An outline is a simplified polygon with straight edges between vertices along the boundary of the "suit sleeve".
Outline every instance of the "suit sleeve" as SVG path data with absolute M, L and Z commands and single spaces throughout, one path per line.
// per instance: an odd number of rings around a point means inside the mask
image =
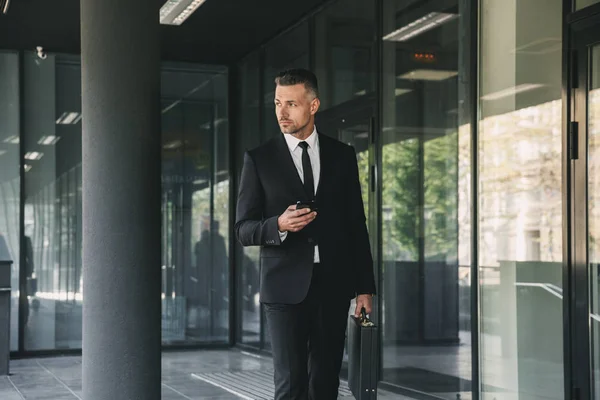
M 353 234 L 353 248 L 355 252 L 354 259 L 356 262 L 355 269 L 356 273 L 355 278 L 355 286 L 356 294 L 376 294 L 376 290 L 373 261 L 366 223 L 358 170 L 358 165 L 354 148 L 350 146 L 349 157 L 349 193 L 348 198 L 349 206 L 350 222 Z
M 274 216 L 269 218 L 263 218 L 264 198 L 263 192 L 259 177 L 253 159 L 247 151 L 244 155 L 244 159 L 239 186 L 236 216 L 236 222 L 234 228 L 237 240 L 244 246 L 277 245 L 281 245 L 281 239 L 278 230 L 278 216 Z

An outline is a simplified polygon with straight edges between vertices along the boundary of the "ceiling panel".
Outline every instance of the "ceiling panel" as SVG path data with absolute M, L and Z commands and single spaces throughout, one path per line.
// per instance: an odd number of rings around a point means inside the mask
M 163 59 L 220 64 L 226 64 L 236 61 L 300 19 L 315 8 L 327 2 L 327 0 L 306 0 L 294 2 L 292 8 L 289 3 L 278 0 L 208 0 L 190 17 L 180 26 L 161 26 L 162 47 Z M 37 46 L 42 46 L 50 52 L 79 53 L 80 45 L 79 0 L 12 0 L 8 15 L 0 15 L 0 48 L 9 49 L 33 49 Z M 283 2 L 289 7 L 284 9 Z M 162 3 L 158 0 L 157 7 Z

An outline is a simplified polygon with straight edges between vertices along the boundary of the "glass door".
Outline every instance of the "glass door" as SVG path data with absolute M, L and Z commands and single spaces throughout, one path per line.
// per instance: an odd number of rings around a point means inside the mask
M 591 329 L 590 353 L 593 376 L 592 382 L 594 398 L 600 398 L 600 306 L 600 293 L 599 289 L 600 277 L 600 203 L 600 89 L 600 44 L 595 44 L 588 49 L 589 65 L 589 74 L 587 106 L 587 142 L 588 177 L 587 181 L 588 191 L 587 205 L 588 209 L 588 231 L 587 235 L 588 247 L 588 262 L 590 295 L 589 299 L 590 315 L 589 321 Z
M 600 399 L 600 202 L 600 19 L 595 23 L 587 19 L 582 25 L 586 28 L 579 30 L 575 27 L 572 102 L 573 121 L 569 124 L 568 141 L 568 154 L 571 172 L 571 215 L 572 227 L 571 240 L 572 262 L 569 306 L 571 313 L 571 365 L 573 398 L 582 399 Z

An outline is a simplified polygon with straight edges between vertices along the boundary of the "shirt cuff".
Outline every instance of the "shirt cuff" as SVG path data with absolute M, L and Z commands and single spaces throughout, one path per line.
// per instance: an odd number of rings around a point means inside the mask
M 282 242 L 286 239 L 287 235 L 288 232 L 282 232 L 278 231 L 280 238 L 281 242 Z

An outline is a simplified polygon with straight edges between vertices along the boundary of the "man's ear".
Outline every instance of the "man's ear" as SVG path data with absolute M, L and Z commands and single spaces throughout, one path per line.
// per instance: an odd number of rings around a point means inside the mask
M 319 98 L 315 98 L 311 103 L 310 112 L 311 110 L 311 115 L 315 115 L 318 110 L 320 106 L 320 102 Z

